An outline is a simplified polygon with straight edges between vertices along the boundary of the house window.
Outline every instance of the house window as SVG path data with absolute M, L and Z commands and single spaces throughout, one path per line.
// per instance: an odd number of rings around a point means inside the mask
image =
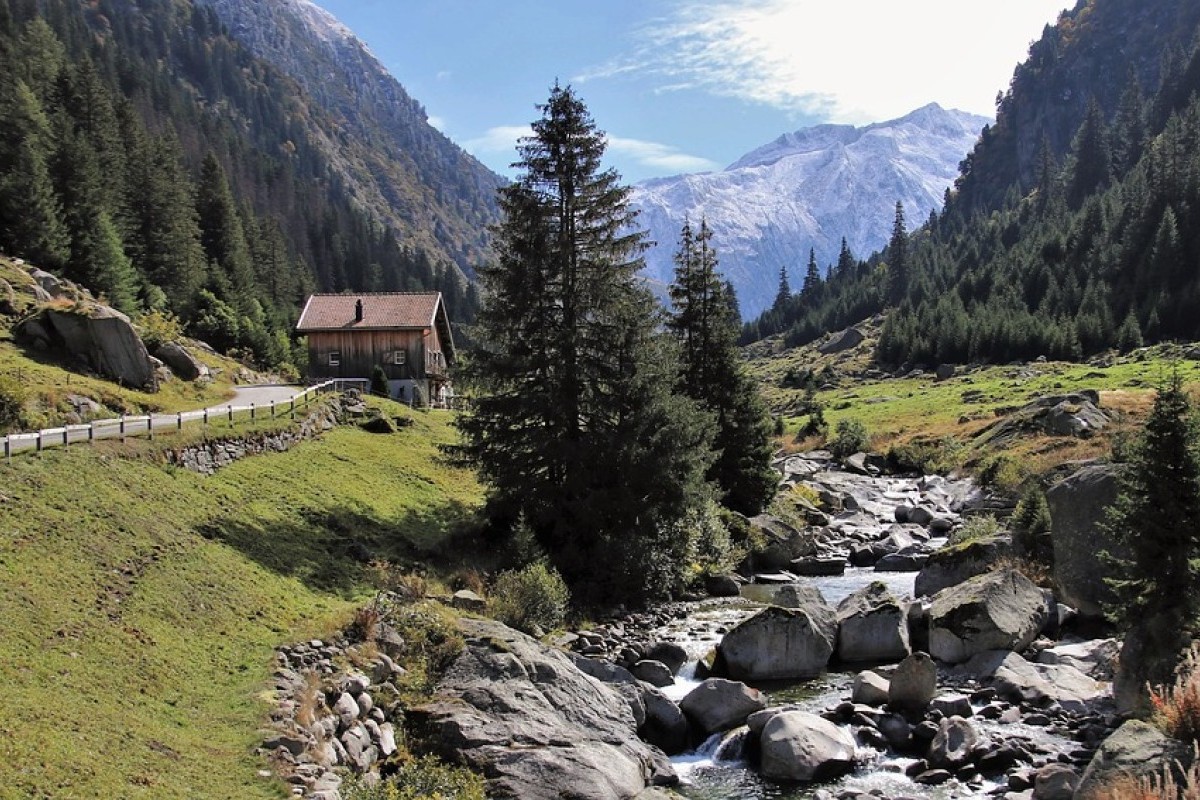
M 405 350 L 398 350 L 393 353 L 393 363 L 396 365 L 402 365 L 406 363 L 406 359 L 407 353 Z
M 340 363 L 340 351 L 331 351 L 328 355 L 328 364 L 331 366 L 338 366 Z

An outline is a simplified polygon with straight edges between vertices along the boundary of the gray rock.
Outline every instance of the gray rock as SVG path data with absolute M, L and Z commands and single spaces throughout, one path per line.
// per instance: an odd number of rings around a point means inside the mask
M 1136 778 L 1162 775 L 1164 767 L 1178 762 L 1184 769 L 1191 765 L 1191 747 L 1168 737 L 1152 724 L 1139 720 L 1128 720 L 1103 742 L 1087 766 L 1076 789 L 1075 797 L 1088 798 L 1121 774 Z
M 766 707 L 766 699 L 762 692 L 743 683 L 719 678 L 708 678 L 681 700 L 679 707 L 692 723 L 707 734 L 735 727 L 743 723 L 749 715 Z
M 1074 642 L 1064 642 L 1038 652 L 1036 661 L 1041 664 L 1060 666 L 1069 666 L 1094 679 L 1104 681 L 1112 681 L 1120 649 L 1120 641 L 1111 638 Z
M 451 605 L 455 608 L 478 613 L 487 609 L 487 601 L 476 593 L 468 589 L 463 589 L 455 592 L 451 599 Z
M 899 710 L 918 713 L 925 710 L 937 692 L 937 677 L 936 666 L 928 654 L 921 652 L 916 652 L 904 659 L 890 676 L 888 700 L 889 705 Z
M 954 377 L 956 370 L 955 365 L 951 364 L 939 364 L 935 370 L 935 379 L 938 381 L 944 381 Z
M 1011 554 L 1011 540 L 1004 535 L 971 540 L 960 544 L 944 546 L 930 555 L 916 577 L 914 592 L 916 596 L 932 596 L 943 589 L 962 583 L 970 578 L 987 572 L 1003 557 Z
M 850 327 L 834 335 L 816 349 L 822 354 L 828 355 L 855 348 L 864 341 L 865 337 L 862 331 L 856 327 Z
M 808 556 L 791 560 L 788 569 L 796 575 L 813 577 L 820 576 L 836 576 L 844 574 L 846 566 L 846 558 L 839 556 Z
M 607 685 L 581 672 L 566 654 L 488 619 L 461 619 L 467 646 L 437 683 L 435 700 L 406 714 L 428 732 L 438 754 L 487 775 L 487 796 L 514 796 L 533 800 L 633 798 L 650 785 L 667 785 L 678 779 L 662 751 L 641 741 L 636 734 L 636 723 L 627 699 Z
M 282 734 L 271 737 L 265 741 L 262 747 L 270 753 L 281 747 L 285 749 L 293 755 L 298 756 L 304 752 L 308 746 L 309 741 L 301 736 Z
M 1128 547 L 1105 532 L 1101 524 L 1106 508 L 1118 496 L 1120 467 L 1113 465 L 1090 465 L 1082 468 L 1051 487 L 1046 494 L 1051 518 L 1051 536 L 1054 554 L 1054 579 L 1062 601 L 1076 609 L 1082 617 L 1102 619 L 1105 607 L 1116 601 L 1115 596 L 1105 582 L 1111 570 L 1100 554 L 1106 551 L 1118 558 L 1129 557 Z
M 933 600 L 930 610 L 930 652 L 935 659 L 951 663 L 960 663 L 981 652 L 1000 649 L 1021 650 L 1028 646 L 1042 629 L 1048 614 L 1044 595 L 1038 587 L 1017 571 L 1009 569 L 978 576 L 956 586 L 942 590 Z
M 640 686 L 645 712 L 645 721 L 639 729 L 640 736 L 647 742 L 658 747 L 669 755 L 674 755 L 687 751 L 689 743 L 689 725 L 686 717 L 678 705 L 656 688 L 643 684 Z
M 955 693 L 949 693 L 936 696 L 929 702 L 929 710 L 938 712 L 944 717 L 958 716 L 964 718 L 972 717 L 974 712 L 969 699 L 966 695 Z
M 209 368 L 193 355 L 181 344 L 177 342 L 169 342 L 161 345 L 156 349 L 154 355 L 168 366 L 174 374 L 185 380 L 192 381 L 211 375 Z
M 1126 716 L 1146 716 L 1152 711 L 1147 686 L 1171 685 L 1175 678 L 1175 671 L 1189 645 L 1185 633 L 1186 627 L 1173 614 L 1152 616 L 1139 620 L 1127 631 L 1123 640 L 1113 681 L 1113 695 L 1119 713 Z
M 810 584 L 790 583 L 773 587 L 769 592 L 765 592 L 762 598 L 763 602 L 785 608 L 801 609 L 811 606 L 826 606 L 827 602 L 818 588 Z
M 927 558 L 927 553 L 916 548 L 911 548 L 903 552 L 890 553 L 883 556 L 875 563 L 874 568 L 876 572 L 918 572 L 923 566 Z
M 908 636 L 907 607 L 901 605 L 882 582 L 876 581 L 846 597 L 839 605 L 836 612 L 838 627 L 837 652 L 839 659 L 845 662 L 875 662 L 894 661 L 905 658 L 910 652 Z
M 681 646 L 672 642 L 656 642 L 646 651 L 645 658 L 663 663 L 673 675 L 678 674 L 679 670 L 688 660 L 687 651 Z
M 719 657 L 729 677 L 741 680 L 765 680 L 810 678 L 820 674 L 825 668 L 834 649 L 837 632 L 837 625 L 833 610 L 823 604 L 810 604 L 801 609 L 767 608 L 741 623 L 727 633 L 718 646 Z
M 851 699 L 853 703 L 874 706 L 881 706 L 888 702 L 890 681 L 874 672 L 869 670 L 858 673 L 853 680 Z
M 1082 713 L 1090 709 L 1095 702 L 1106 694 L 1106 687 L 1070 666 L 1038 664 L 1027 660 L 1019 654 L 1002 650 L 978 654 L 965 664 L 963 672 L 991 682 L 1000 695 L 1011 701 L 1041 705 L 1054 702 L 1068 712 Z
M 646 659 L 639 661 L 633 665 L 631 672 L 638 679 L 658 687 L 671 686 L 674 682 L 674 675 L 666 665 L 658 661 Z
M 1072 800 L 1076 788 L 1080 780 L 1080 775 L 1072 768 L 1065 764 L 1055 763 L 1041 767 L 1036 773 L 1034 791 L 1033 796 L 1035 800 Z
M 761 755 L 761 774 L 771 780 L 800 781 L 824 780 L 844 774 L 852 769 L 856 750 L 854 739 L 849 732 L 818 716 L 807 712 L 795 710 L 782 712 L 771 717 L 764 726 L 760 739 Z
M 720 575 L 710 575 L 705 578 L 705 590 L 710 596 L 719 597 L 735 597 L 739 595 L 740 591 L 740 583 L 734 576 L 726 574 Z
M 340 728 L 344 730 L 351 727 L 360 714 L 360 709 L 357 703 L 349 692 L 343 692 L 338 697 L 334 704 L 333 709 L 334 714 L 338 717 Z
M 378 738 L 380 753 L 385 759 L 397 751 L 397 747 L 395 739 L 395 732 L 393 724 L 389 722 L 379 723 L 379 738 Z
M 961 717 L 953 716 L 941 720 L 938 730 L 931 743 L 927 759 L 931 767 L 954 769 L 967 763 L 971 758 L 973 752 L 980 743 L 980 735 L 971 722 Z
M 154 365 L 144 344 L 125 315 L 109 307 L 97 304 L 75 311 L 69 311 L 50 308 L 42 311 L 41 318 L 54 343 L 59 343 L 70 355 L 83 359 L 96 371 L 127 386 L 154 391 L 157 387 Z

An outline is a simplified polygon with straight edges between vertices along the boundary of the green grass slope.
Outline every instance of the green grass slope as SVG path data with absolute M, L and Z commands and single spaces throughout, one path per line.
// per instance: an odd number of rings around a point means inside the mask
M 247 458 L 209 478 L 162 466 L 155 452 L 170 441 L 81 446 L 0 462 L 0 743 L 0 798 L 280 798 L 288 796 L 285 785 L 255 775 L 264 765 L 253 753 L 268 713 L 273 647 L 332 630 L 345 621 L 358 591 L 360 561 L 367 554 L 404 563 L 426 559 L 482 500 L 472 474 L 444 465 L 435 446 L 454 437 L 448 413 L 414 414 L 414 425 L 388 435 L 343 426 L 283 454 Z

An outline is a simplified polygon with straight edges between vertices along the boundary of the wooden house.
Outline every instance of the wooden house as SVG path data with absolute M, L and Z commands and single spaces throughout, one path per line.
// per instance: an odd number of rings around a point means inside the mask
M 377 365 L 387 376 L 390 395 L 396 399 L 444 405 L 449 402 L 451 391 L 449 370 L 455 363 L 455 350 L 447 314 L 439 292 L 417 293 L 316 294 L 309 297 L 296 327 L 297 333 L 307 337 L 310 376 L 314 378 L 371 378 Z

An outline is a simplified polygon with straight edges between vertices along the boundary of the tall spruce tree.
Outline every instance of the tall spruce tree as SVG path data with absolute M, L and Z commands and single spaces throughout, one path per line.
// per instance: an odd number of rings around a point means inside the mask
M 815 256 L 815 249 L 811 247 L 804 280 L 801 292 L 801 297 L 804 302 L 814 304 L 818 301 L 823 282 Z
M 787 306 L 792 296 L 789 280 L 787 275 L 786 266 L 780 266 L 778 289 L 771 310 L 777 312 L 782 312 Z
M 910 277 L 908 246 L 908 239 L 903 205 L 901 201 L 896 202 L 893 230 L 887 250 L 888 266 L 888 297 L 891 304 L 898 305 L 906 294 Z
M 712 232 L 703 218 L 696 234 L 685 220 L 675 258 L 676 268 L 670 294 L 674 310 L 667 326 L 676 334 L 682 353 L 680 388 L 714 416 L 716 424 L 715 447 L 718 456 L 707 475 L 719 488 L 725 506 L 750 516 L 760 513 L 774 495 L 778 480 L 770 465 L 772 450 L 772 422 L 753 380 L 745 373 L 736 348 L 739 321 L 718 270 L 717 254 L 711 245 Z
M 661 311 L 635 276 L 642 264 L 643 234 L 635 228 L 635 214 L 615 171 L 600 167 L 606 141 L 572 89 L 555 86 L 519 150 L 521 177 L 500 192 L 503 221 L 495 228 L 496 263 L 479 270 L 485 289 L 477 339 L 481 344 L 464 377 L 473 390 L 472 410 L 458 421 L 464 437 L 460 452 L 475 463 L 491 488 L 493 507 L 529 526 L 582 603 L 640 602 L 679 589 L 688 541 L 680 532 L 681 520 L 707 496 L 704 473 L 712 461 L 706 417 L 690 399 L 672 393 L 679 367 L 673 340 L 661 331 Z
M 1163 616 L 1193 625 L 1200 610 L 1200 469 L 1200 433 L 1192 404 L 1183 387 L 1182 380 L 1176 370 L 1158 392 L 1117 501 L 1109 508 L 1107 524 L 1111 532 L 1125 544 L 1130 558 L 1118 562 L 1120 577 L 1109 581 L 1121 600 L 1113 615 L 1127 624 Z

